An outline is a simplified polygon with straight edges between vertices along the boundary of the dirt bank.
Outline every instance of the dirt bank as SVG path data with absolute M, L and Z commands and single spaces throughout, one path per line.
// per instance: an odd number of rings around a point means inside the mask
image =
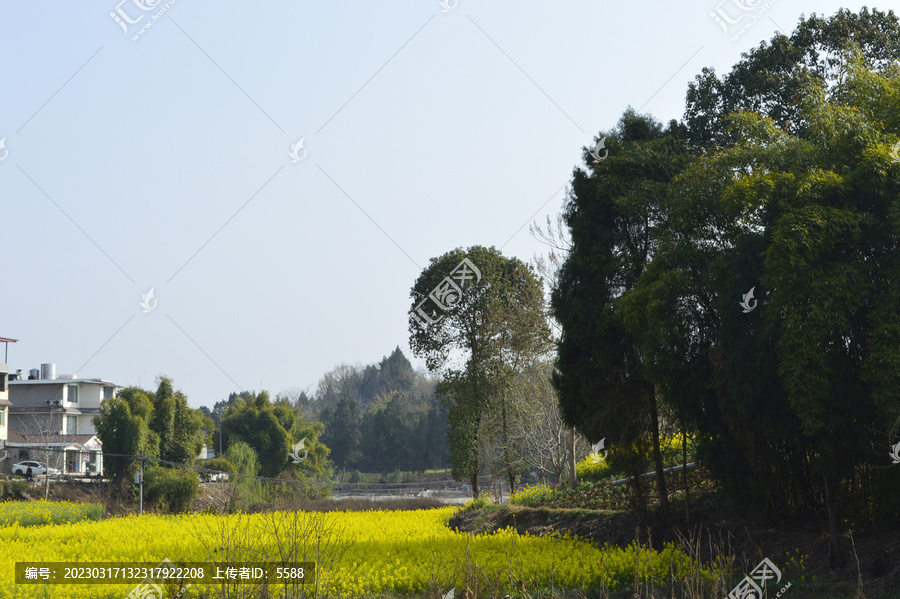
M 691 546 L 705 562 L 716 552 L 726 552 L 734 557 L 737 569 L 748 572 L 766 556 L 780 568 L 786 581 L 792 582 L 790 596 L 796 598 L 833 598 L 900 599 L 900 535 L 896 532 L 873 529 L 854 530 L 852 541 L 849 532 L 843 536 L 849 557 L 844 567 L 832 571 L 828 564 L 828 534 L 815 523 L 778 524 L 730 519 L 726 510 L 702 508 L 691 514 L 691 525 L 682 517 L 669 527 L 658 524 L 646 525 L 630 513 L 579 509 L 530 508 L 512 505 L 502 505 L 456 514 L 448 521 L 451 528 L 475 534 L 490 532 L 510 526 L 522 534 L 545 536 L 549 534 L 571 534 L 595 544 L 625 547 L 634 541 L 660 548 L 667 542 Z M 857 595 L 860 576 L 862 580 L 862 595 Z

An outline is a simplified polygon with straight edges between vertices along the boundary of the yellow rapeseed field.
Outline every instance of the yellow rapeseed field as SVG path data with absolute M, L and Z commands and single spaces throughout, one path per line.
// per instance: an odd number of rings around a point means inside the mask
M 13 583 L 15 562 L 106 562 L 117 561 L 158 563 L 165 557 L 175 562 L 226 561 L 317 561 L 318 585 L 304 587 L 309 596 L 354 596 L 383 593 L 439 596 L 455 587 L 459 596 L 467 585 L 482 596 L 523 588 L 620 588 L 634 583 L 636 567 L 645 579 L 665 580 L 683 575 L 691 565 L 687 557 L 670 547 L 658 553 L 632 547 L 628 549 L 600 549 L 575 539 L 523 536 L 508 528 L 491 535 L 474 536 L 453 531 L 444 524 L 456 507 L 432 510 L 344 512 L 282 512 L 265 514 L 220 516 L 211 514 L 175 516 L 147 515 L 75 523 L 25 527 L 17 524 L 0 527 L 0 597 L 125 598 L 136 585 L 17 585 Z M 250 585 L 239 589 L 248 594 L 223 594 L 221 588 L 192 586 L 183 597 L 199 597 L 201 589 L 208 596 L 253 596 Z

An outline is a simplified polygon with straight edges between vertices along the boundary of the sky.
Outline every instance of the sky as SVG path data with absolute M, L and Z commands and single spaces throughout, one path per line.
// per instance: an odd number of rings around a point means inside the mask
M 459 247 L 493 246 L 526 262 L 548 251 L 527 229 L 561 212 L 571 174 L 598 137 L 612 129 L 628 106 L 665 122 L 683 117 L 686 85 L 706 66 L 723 75 L 749 50 L 778 32 L 790 34 L 803 14 L 831 15 L 841 8 L 861 9 L 829 0 L 692 0 L 686 3 L 573 1 L 564 3 L 457 0 L 334 3 L 269 0 L 264 9 L 238 2 L 193 3 L 182 0 L 93 0 L 79 3 L 0 3 L 0 252 L 4 274 L 0 288 L 0 336 L 20 339 L 8 347 L 10 371 L 55 363 L 58 372 L 155 389 L 157 375 L 167 374 L 195 407 L 213 404 L 233 391 L 315 389 L 319 377 L 339 364 L 373 364 L 399 346 L 417 367 L 425 364 L 409 352 L 410 288 L 432 258 Z

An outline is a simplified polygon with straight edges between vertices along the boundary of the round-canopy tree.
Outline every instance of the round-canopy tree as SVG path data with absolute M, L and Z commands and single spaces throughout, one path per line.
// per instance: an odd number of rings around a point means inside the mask
M 444 379 L 437 390 L 448 402 L 449 440 L 454 478 L 471 478 L 473 493 L 477 495 L 480 464 L 478 450 L 479 436 L 488 433 L 500 440 L 503 465 L 511 486 L 514 481 L 508 436 L 507 408 L 502 390 L 510 372 L 525 361 L 547 351 L 549 344 L 549 329 L 545 319 L 542 283 L 531 267 L 517 259 L 504 257 L 495 247 L 472 246 L 467 250 L 459 248 L 433 259 L 420 275 L 411 291 L 410 345 L 416 356 L 424 357 L 430 371 L 443 373 Z M 487 431 L 481 430 L 491 410 L 498 410 L 499 418 L 494 419 L 501 430 Z

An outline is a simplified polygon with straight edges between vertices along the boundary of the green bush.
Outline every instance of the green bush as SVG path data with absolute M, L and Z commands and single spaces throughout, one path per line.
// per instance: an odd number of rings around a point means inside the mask
M 159 512 L 174 513 L 190 512 L 194 501 L 199 493 L 199 481 L 195 471 L 156 467 L 144 470 L 144 503 L 153 507 Z
M 20 500 L 25 499 L 25 494 L 29 484 L 23 480 L 6 480 L 4 481 L 0 481 L 0 501 L 11 500 Z

